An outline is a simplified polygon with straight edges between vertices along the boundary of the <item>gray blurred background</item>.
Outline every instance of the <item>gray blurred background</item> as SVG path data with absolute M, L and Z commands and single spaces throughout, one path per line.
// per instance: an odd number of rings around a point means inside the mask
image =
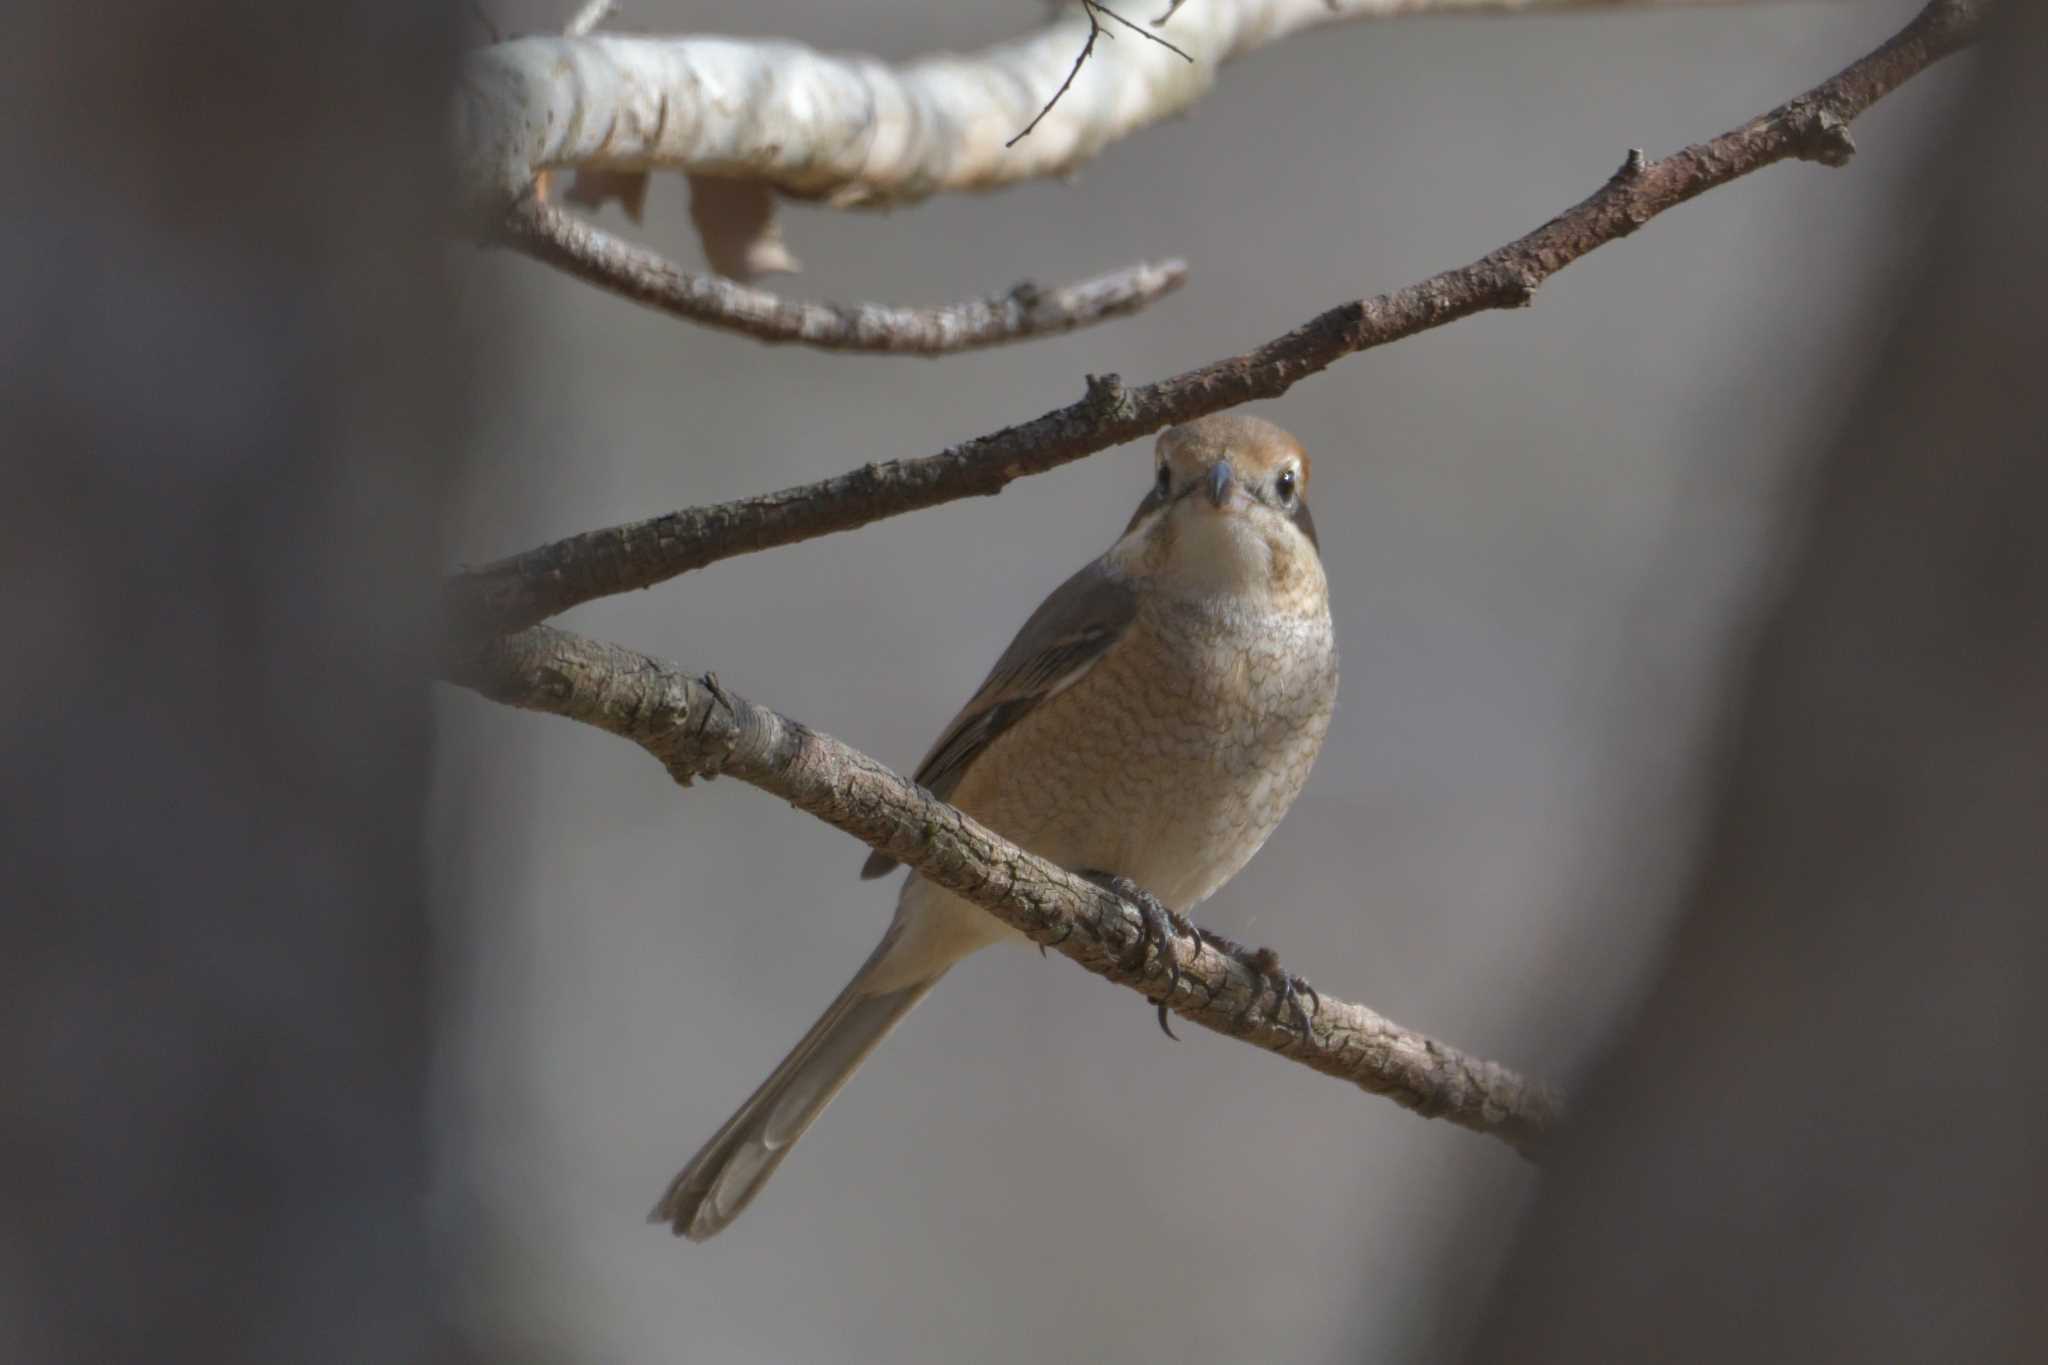
M 455 985 L 439 1072 L 445 1132 L 436 1205 L 458 1251 L 465 1334 L 485 1357 L 703 1361 L 1155 1359 L 1414 1360 L 1455 1354 L 1501 1263 L 1534 1181 L 1510 1151 L 1201 1031 L 1169 1044 L 1137 997 L 1025 951 L 992 951 L 958 969 L 850 1086 L 745 1218 L 710 1245 L 688 1245 L 640 1221 L 668 1178 L 782 1055 L 861 959 L 886 921 L 894 886 L 858 882 L 859 846 L 737 782 L 681 792 L 640 752 L 594 732 L 443 693 L 431 848 Z M 1685 207 L 1554 279 L 1528 311 L 1483 316 L 1344 364 L 1261 409 L 1307 442 L 1346 675 L 1337 722 L 1306 795 L 1260 856 L 1199 918 L 1278 949 L 1318 984 L 1479 1053 L 1569 1085 L 1649 978 L 1685 873 L 1721 690 L 1768 592 L 1775 532 L 1804 460 L 1833 428 L 1891 285 L 1936 206 L 1906 193 L 1960 90 L 1961 65 L 1924 76 L 1856 125 L 1862 152 L 1847 172 L 1781 166 Z M 495 367 L 450 548 L 482 561 L 563 534 L 929 451 L 1076 398 L 1090 370 L 1146 381 L 1251 346 L 1340 299 L 1403 285 L 1521 234 L 1596 186 L 1634 145 L 1656 155 L 1732 126 L 1840 68 L 1916 8 L 1887 2 L 1350 25 L 1292 39 L 1232 66 L 1190 116 L 1122 142 L 1075 179 L 871 216 L 790 209 L 784 227 L 809 271 L 782 287 L 813 297 L 934 303 L 1176 253 L 1192 263 L 1189 287 L 1141 315 L 1056 340 L 938 361 L 817 355 L 695 330 L 503 255 L 457 252 L 462 328 Z M 1148 452 L 1133 447 L 937 510 L 711 568 L 647 593 L 579 608 L 564 624 L 679 661 L 907 769 L 1044 593 L 1110 542 L 1146 485 Z M 1039 21 L 1036 5 L 637 3 L 624 27 L 769 35 L 896 56 L 989 43 Z M 681 182 L 656 180 L 640 239 L 694 262 Z M 568 6 L 490 4 L 507 31 L 557 28 Z

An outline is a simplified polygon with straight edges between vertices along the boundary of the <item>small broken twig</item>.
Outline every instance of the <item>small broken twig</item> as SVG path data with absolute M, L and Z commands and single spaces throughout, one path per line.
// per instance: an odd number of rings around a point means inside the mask
M 582 36 L 594 31 L 610 17 L 616 7 L 615 0 L 587 0 L 564 28 L 564 35 L 570 37 Z

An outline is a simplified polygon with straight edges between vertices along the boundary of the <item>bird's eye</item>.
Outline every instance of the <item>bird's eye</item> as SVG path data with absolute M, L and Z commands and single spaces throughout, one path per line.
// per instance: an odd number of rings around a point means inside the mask
M 1171 483 L 1171 473 L 1169 467 L 1163 464 L 1157 470 L 1156 489 L 1161 495 L 1170 491 Z
M 1296 471 L 1290 468 L 1282 471 L 1276 478 L 1276 490 L 1282 502 L 1291 501 L 1296 493 L 1298 477 Z

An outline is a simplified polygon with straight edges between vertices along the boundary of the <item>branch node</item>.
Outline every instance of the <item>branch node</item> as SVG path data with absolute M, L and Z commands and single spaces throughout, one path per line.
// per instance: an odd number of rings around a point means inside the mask
M 531 681 L 533 695 L 558 705 L 564 704 L 574 695 L 574 680 L 560 669 L 541 664 L 534 670 Z
M 1795 139 L 1794 153 L 1798 158 L 1837 168 L 1847 165 L 1857 150 L 1847 121 L 1832 109 L 1803 104 L 1787 111 L 1785 123 Z
M 696 778 L 711 780 L 720 775 L 734 754 L 731 736 L 738 722 L 738 711 L 731 697 L 723 688 L 714 672 L 705 672 L 697 681 L 709 696 L 712 706 L 704 707 L 687 750 L 668 759 L 667 767 L 681 785 L 688 786 Z M 713 710 L 724 711 L 725 721 L 720 738 L 714 742 L 706 736 L 713 722 Z
M 1526 308 L 1533 305 L 1535 292 L 1542 282 L 1541 276 L 1527 268 L 1509 265 L 1498 270 L 1495 275 L 1495 285 L 1501 300 L 1501 307 Z
M 1638 147 L 1629 149 L 1621 165 L 1610 179 L 1610 183 L 1627 183 L 1640 179 L 1644 173 L 1648 163 L 1643 149 Z
M 1128 408 L 1128 398 L 1120 375 L 1116 373 L 1086 375 L 1086 405 L 1105 419 L 1115 419 L 1126 415 Z

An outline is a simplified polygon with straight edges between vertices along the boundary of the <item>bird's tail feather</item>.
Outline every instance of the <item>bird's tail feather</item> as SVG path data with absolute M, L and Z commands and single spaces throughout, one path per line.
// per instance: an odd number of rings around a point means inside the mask
M 943 966 L 926 978 L 878 991 L 869 986 L 894 940 L 893 933 L 772 1074 L 676 1176 L 648 1221 L 671 1223 L 677 1233 L 701 1242 L 723 1229 L 747 1207 L 800 1136 L 809 1128 L 865 1058 L 944 974 Z

